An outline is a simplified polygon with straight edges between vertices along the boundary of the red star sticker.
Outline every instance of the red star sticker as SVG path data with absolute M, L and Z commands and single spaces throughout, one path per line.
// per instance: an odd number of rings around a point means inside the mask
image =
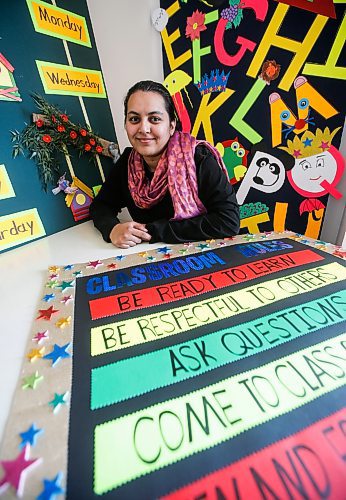
M 170 253 L 166 253 L 165 255 L 164 253 L 164 258 L 168 259 L 171 258 L 171 254 Z
M 97 261 L 89 261 L 89 264 L 85 267 L 91 267 L 95 269 L 99 266 L 103 265 L 101 264 L 103 263 L 99 260 L 95 260 Z
M 10 485 L 16 490 L 17 496 L 21 497 L 23 493 L 25 480 L 25 475 L 30 467 L 38 464 L 42 459 L 34 459 L 32 460 L 28 459 L 29 452 L 30 446 L 26 445 L 24 449 L 20 453 L 14 460 L 1 460 L 0 463 L 5 472 L 4 477 L 0 481 L 0 495 Z
M 294 150 L 293 154 L 295 158 L 299 158 L 297 157 L 301 156 L 301 151 L 299 150 Z
M 325 149 L 329 149 L 329 143 L 324 141 L 321 141 L 321 145 L 319 147 L 324 151 Z
M 108 267 L 106 268 L 111 269 L 116 269 L 117 267 L 118 266 L 114 263 L 112 263 L 106 266 Z
M 53 314 L 59 311 L 57 310 L 55 310 L 52 305 L 47 309 L 45 309 L 39 310 L 39 316 L 35 319 L 41 319 L 50 320 L 52 315 Z
M 341 250 L 335 250 L 333 253 L 333 255 L 346 259 L 346 249 L 345 251 L 340 249 Z

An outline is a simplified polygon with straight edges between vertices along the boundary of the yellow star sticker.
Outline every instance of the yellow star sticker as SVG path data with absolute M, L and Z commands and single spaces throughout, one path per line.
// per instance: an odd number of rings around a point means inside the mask
M 140 256 L 144 258 L 147 257 L 148 253 L 147 251 L 143 251 L 145 252 L 140 252 L 139 255 Z
M 69 326 L 71 322 L 71 316 L 67 317 L 63 317 L 58 320 L 55 324 L 58 327 L 63 329 L 64 328 L 67 326 Z
M 42 358 L 45 350 L 45 347 L 40 348 L 42 349 L 33 349 L 27 354 L 27 358 L 32 362 L 36 361 L 37 359 Z
M 48 269 L 50 273 L 54 273 L 55 274 L 59 272 L 60 271 L 60 267 L 56 266 L 50 266 Z

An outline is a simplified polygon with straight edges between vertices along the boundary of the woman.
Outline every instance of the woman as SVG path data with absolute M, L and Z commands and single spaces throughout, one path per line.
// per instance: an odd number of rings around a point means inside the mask
M 105 241 L 111 242 L 119 248 L 128 248 L 142 242 L 156 242 L 177 243 L 227 237 L 237 234 L 239 229 L 239 210 L 234 192 L 218 151 L 205 141 L 198 141 L 188 134 L 179 132 L 173 101 L 166 88 L 161 84 L 150 81 L 141 81 L 134 85 L 128 92 L 124 102 L 125 128 L 132 148 L 126 148 L 121 156 L 90 207 L 90 214 L 96 227 L 102 234 Z M 126 206 L 133 221 L 120 224 L 117 214 Z

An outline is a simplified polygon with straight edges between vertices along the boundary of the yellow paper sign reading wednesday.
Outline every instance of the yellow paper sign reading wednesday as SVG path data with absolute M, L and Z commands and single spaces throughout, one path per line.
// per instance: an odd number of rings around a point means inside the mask
M 74 66 L 63 65 L 42 61 L 36 60 L 36 62 L 44 89 L 46 94 L 55 94 L 70 95 L 90 97 L 106 98 L 106 94 L 101 71 L 72 67 Z
M 81 16 L 39 0 L 27 0 L 27 3 L 34 26 L 36 31 L 51 36 L 63 39 L 89 47 L 91 47 L 90 39 L 85 18 Z
M 0 217 L 0 251 L 13 247 L 20 244 L 25 243 L 45 235 L 45 230 L 37 210 L 37 208 L 27 210 Z

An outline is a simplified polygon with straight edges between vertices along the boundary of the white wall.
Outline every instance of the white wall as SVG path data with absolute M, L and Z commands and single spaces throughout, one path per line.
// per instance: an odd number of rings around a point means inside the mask
M 139 80 L 149 79 L 163 82 L 164 77 L 163 72 L 161 41 L 160 33 L 152 27 L 150 15 L 152 11 L 159 7 L 159 0 L 87 0 L 91 20 L 115 126 L 116 133 L 121 152 L 129 143 L 124 129 L 123 106 L 123 101 L 128 89 Z M 337 188 L 345 195 L 341 200 L 336 200 L 330 196 L 327 207 L 325 219 L 321 234 L 321 239 L 328 242 L 340 244 L 344 241 L 346 247 L 346 211 L 345 207 L 346 185 L 346 173 Z M 340 148 L 341 152 L 346 156 L 346 140 L 345 125 Z
M 88 7 L 95 37 L 103 74 L 114 121 L 116 133 L 121 152 L 129 143 L 124 130 L 123 102 L 128 89 L 137 81 L 149 79 L 162 82 L 164 78 L 163 73 L 161 42 L 161 34 L 152 27 L 150 15 L 152 11 L 159 7 L 159 0 L 87 0 Z

